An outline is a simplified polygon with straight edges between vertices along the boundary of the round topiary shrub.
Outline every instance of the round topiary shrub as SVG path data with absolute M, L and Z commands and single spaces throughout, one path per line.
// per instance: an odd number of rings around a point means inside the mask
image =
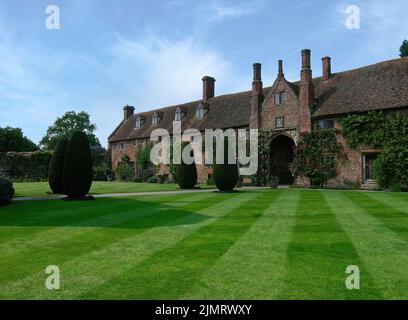
M 180 188 L 183 189 L 193 189 L 197 183 L 198 176 L 197 175 L 197 171 L 196 164 L 193 162 L 192 164 L 188 164 L 184 163 L 183 159 L 181 159 L 181 164 L 176 165 L 176 181 Z M 187 145 L 184 145 L 184 147 L 188 147 L 188 143 Z
M 221 191 L 226 192 L 232 192 L 237 183 L 239 176 L 238 171 L 238 167 L 236 163 L 228 164 L 228 142 L 226 139 L 224 142 L 224 164 L 219 164 L 215 163 L 214 166 L 213 179 L 217 188 Z
M 84 198 L 88 193 L 92 184 L 92 179 L 93 175 L 92 168 L 92 162 L 91 151 L 87 135 L 83 132 L 78 131 L 73 134 L 67 147 L 65 155 L 63 174 L 63 181 L 64 193 L 70 198 Z
M 0 176 L 0 206 L 2 205 L 6 205 L 10 203 L 15 191 L 13 187 L 13 183 L 8 179 L 2 176 Z
M 69 140 L 65 138 L 63 138 L 58 141 L 55 150 L 50 162 L 48 179 L 50 187 L 53 193 L 59 193 L 59 194 L 63 193 L 63 184 L 62 182 L 64 165 L 65 155 Z

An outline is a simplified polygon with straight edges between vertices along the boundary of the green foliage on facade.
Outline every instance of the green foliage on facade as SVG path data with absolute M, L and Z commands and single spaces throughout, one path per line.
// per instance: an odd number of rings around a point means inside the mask
M 342 135 L 346 138 L 348 145 L 352 148 L 356 148 L 361 145 L 365 145 L 374 148 L 379 148 L 383 147 L 388 134 L 387 130 L 388 124 L 388 118 L 384 112 L 371 112 L 364 114 L 349 115 L 339 121 L 342 127 Z
M 383 188 L 389 188 L 396 184 L 400 184 L 403 186 L 408 186 L 408 113 L 397 112 L 399 113 L 386 114 L 382 112 L 371 112 L 367 114 L 350 115 L 341 121 L 343 135 L 347 140 L 350 147 L 356 148 L 362 145 L 374 148 L 381 148 L 382 152 L 379 157 L 374 163 L 374 175 L 379 185 Z
M 142 147 L 143 146 L 138 146 L 136 149 L 136 160 L 141 170 L 145 170 L 149 168 L 150 166 L 150 155 L 153 145 L 151 144 L 147 144 L 146 146 Z
M 342 147 L 336 140 L 336 131 L 332 129 L 326 130 L 317 130 L 310 133 L 302 134 L 299 143 L 295 148 L 294 155 L 294 160 L 291 166 L 291 171 L 295 178 L 300 177 L 306 177 L 310 179 L 311 185 L 322 186 L 326 184 L 328 179 L 333 178 L 337 176 L 336 164 L 336 160 L 344 158 Z

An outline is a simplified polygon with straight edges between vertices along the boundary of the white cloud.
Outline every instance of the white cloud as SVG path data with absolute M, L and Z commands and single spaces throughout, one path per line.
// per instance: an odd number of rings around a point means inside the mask
M 233 6 L 226 6 L 220 5 L 216 3 L 214 6 L 215 13 L 217 17 L 221 18 L 228 17 L 238 17 L 252 14 L 256 12 L 257 7 L 254 2 L 247 2 L 249 3 L 245 3 Z
M 167 38 L 158 33 L 146 32 L 141 37 L 133 37 L 116 34 L 100 44 L 102 53 L 97 55 L 58 50 L 35 43 L 18 42 L 16 37 L 0 23 L 0 126 L 17 126 L 23 128 L 25 134 L 36 142 L 40 140 L 47 128 L 56 118 L 69 110 L 85 110 L 91 114 L 91 120 L 97 124 L 97 136 L 105 146 L 107 138 L 122 118 L 121 107 L 126 104 L 134 104 L 137 112 L 200 99 L 202 94 L 202 77 L 207 74 L 216 78 L 216 95 L 250 88 L 250 72 L 241 77 L 227 59 L 211 43 L 193 36 L 175 40 Z M 220 14 L 225 15 L 238 14 L 224 9 Z

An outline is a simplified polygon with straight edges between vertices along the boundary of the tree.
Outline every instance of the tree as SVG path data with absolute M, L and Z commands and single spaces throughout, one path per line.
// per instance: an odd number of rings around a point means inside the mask
M 49 173 L 49 183 L 51 190 L 55 193 L 63 193 L 63 184 L 62 182 L 64 165 L 65 155 L 69 140 L 65 138 L 61 138 L 58 142 L 55 149 L 54 153 L 50 162 Z
M 232 192 L 238 180 L 239 176 L 237 163 L 229 164 L 228 161 L 228 153 L 229 149 L 228 139 L 225 139 L 224 144 L 224 164 L 217 164 L 219 163 L 214 164 L 214 171 L 213 175 L 215 184 L 217 188 L 221 191 L 226 192 Z
M 176 165 L 176 181 L 180 188 L 183 189 L 193 189 L 194 187 L 197 183 L 197 172 L 196 165 L 194 162 L 191 164 L 185 164 L 182 158 L 181 163 L 181 164 Z M 188 146 L 184 143 L 184 147 Z
M 400 57 L 407 57 L 408 55 L 408 40 L 404 40 L 400 48 Z
M 46 134 L 40 142 L 40 145 L 49 150 L 54 150 L 59 139 L 64 138 L 70 139 L 74 132 L 80 131 L 85 132 L 89 140 L 90 146 L 100 146 L 100 142 L 93 132 L 96 130 L 96 125 L 90 122 L 90 117 L 88 113 L 82 111 L 82 112 L 77 113 L 74 111 L 70 111 L 65 113 L 62 117 L 57 118 L 57 119 L 52 126 L 48 127 Z
M 11 151 L 18 152 L 23 152 L 36 151 L 39 149 L 38 146 L 29 139 L 23 135 L 22 129 L 18 128 L 7 127 L 3 128 L 0 128 L 0 152 L 7 152 Z
M 77 131 L 73 133 L 69 143 L 65 154 L 63 174 L 63 183 L 64 193 L 70 198 L 84 198 L 88 193 L 92 184 L 92 179 L 93 175 L 92 168 L 92 160 L 88 137 L 84 132 Z

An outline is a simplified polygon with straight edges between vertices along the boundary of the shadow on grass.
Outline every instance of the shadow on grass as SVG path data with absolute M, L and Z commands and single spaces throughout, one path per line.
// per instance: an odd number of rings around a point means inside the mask
M 189 210 L 189 205 L 188 201 L 191 196 L 181 195 L 173 196 L 173 200 L 181 204 L 180 208 L 157 201 L 146 201 L 134 198 L 109 198 L 97 199 L 97 201 L 75 201 L 69 202 L 60 200 L 40 201 L 16 202 L 9 206 L 0 208 L 0 226 L 37 227 L 98 227 L 121 228 L 146 229 L 163 226 L 172 226 L 182 224 L 190 224 L 199 223 L 208 217 Z M 199 208 L 201 209 L 213 204 L 210 200 L 206 199 Z

